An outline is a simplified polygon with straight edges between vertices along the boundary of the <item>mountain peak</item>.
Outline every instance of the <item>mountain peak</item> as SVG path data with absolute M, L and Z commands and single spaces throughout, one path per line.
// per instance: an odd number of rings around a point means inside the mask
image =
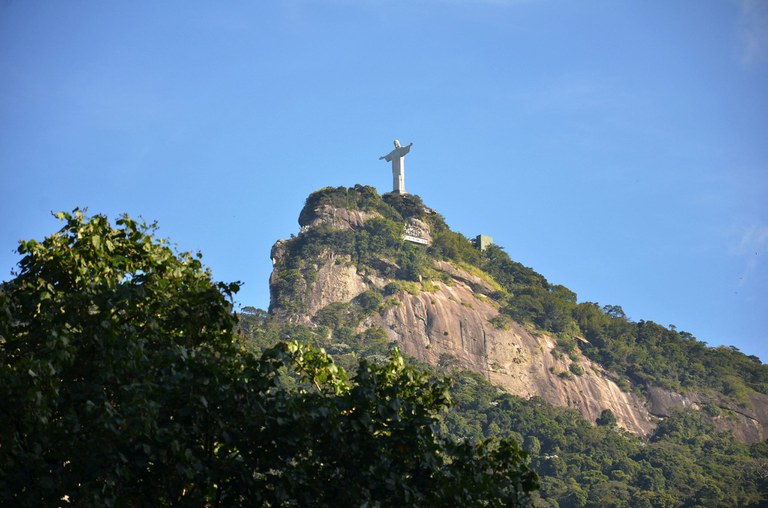
M 325 335 L 339 334 L 349 337 L 374 335 L 421 361 L 447 369 L 469 369 L 516 396 L 538 397 L 554 405 L 573 407 L 593 423 L 608 409 L 622 427 L 636 434 L 647 434 L 675 408 L 716 406 L 730 416 L 714 420 L 748 443 L 765 439 L 768 422 L 768 387 L 759 379 L 766 379 L 766 367 L 734 352 L 723 353 L 707 348 L 687 334 L 646 321 L 632 322 L 614 305 L 602 307 L 590 302 L 577 303 L 576 294 L 563 286 L 552 284 L 535 271 L 511 260 L 500 246 L 481 241 L 475 243 L 449 228 L 440 214 L 425 206 L 420 196 L 396 193 L 379 195 L 373 187 L 357 185 L 353 187 L 326 187 L 310 194 L 299 216 L 300 234 L 277 242 L 272 252 L 274 268 L 270 283 L 271 299 L 270 312 L 287 321 L 309 325 Z M 690 365 L 711 366 L 715 371 L 685 370 Z M 640 364 L 631 358 L 646 358 Z

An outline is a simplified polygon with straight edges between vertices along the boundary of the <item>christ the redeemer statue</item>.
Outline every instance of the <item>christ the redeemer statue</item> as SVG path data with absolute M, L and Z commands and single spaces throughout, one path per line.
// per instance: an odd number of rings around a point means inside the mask
M 379 158 L 379 160 L 385 160 L 392 163 L 393 187 L 393 192 L 401 194 L 406 194 L 404 179 L 404 158 L 407 153 L 408 155 L 413 142 L 403 148 L 398 140 L 394 140 L 394 144 L 395 148 L 388 154 Z

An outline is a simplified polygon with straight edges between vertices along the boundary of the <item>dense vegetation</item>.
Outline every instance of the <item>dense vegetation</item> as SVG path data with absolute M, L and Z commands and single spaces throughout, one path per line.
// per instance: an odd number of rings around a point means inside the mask
M 312 227 L 288 242 L 279 270 L 294 269 L 299 279 L 306 281 L 291 297 L 295 312 L 301 312 L 301 291 L 307 288 L 318 258 L 333 252 L 337 263 L 354 263 L 362 274 L 374 272 L 393 281 L 382 291 L 370 290 L 354 301 L 333 303 L 315 315 L 313 329 L 272 320 L 265 312 L 249 308 L 241 318 L 242 333 L 257 347 L 266 347 L 280 332 L 324 348 L 351 370 L 362 357 L 381 362 L 391 347 L 382 329 L 359 331 L 358 325 L 366 315 L 386 309 L 391 291 L 429 291 L 429 281 L 448 280 L 433 264 L 438 258 L 482 276 L 498 289 L 490 296 L 499 304 L 500 314 L 492 323 L 502 328 L 511 320 L 526 323 L 555 335 L 561 353 L 581 352 L 611 370 L 623 389 L 643 391 L 647 386 L 660 386 L 681 392 L 696 391 L 716 400 L 748 406 L 750 392 L 768 393 L 768 366 L 729 347 L 710 348 L 687 333 L 648 321 L 631 321 L 619 306 L 577 301 L 577 294 L 511 259 L 499 245 L 480 252 L 466 237 L 449 229 L 439 215 L 425 209 L 417 196 L 385 195 L 378 199 L 371 188 L 328 188 L 310 196 L 302 213 L 302 225 L 310 222 L 319 203 L 342 207 L 347 203 L 377 215 L 361 229 L 340 230 L 325 224 Z M 768 446 L 763 442 L 748 447 L 714 428 L 711 416 L 729 417 L 713 403 L 698 411 L 682 411 L 664 420 L 649 439 L 638 438 L 617 428 L 614 416 L 606 410 L 596 422 L 586 422 L 575 410 L 553 407 L 538 399 L 524 400 L 502 392 L 472 373 L 454 372 L 453 398 L 458 404 L 442 417 L 441 427 L 453 436 L 475 439 L 499 436 L 518 440 L 531 455 L 531 467 L 541 475 L 541 495 L 534 503 L 539 506 L 762 506 L 768 502 Z M 403 224 L 412 216 L 431 224 L 433 243 L 428 249 L 402 241 Z M 441 373 L 454 368 L 456 360 L 444 354 L 439 363 Z M 282 308 L 279 289 L 273 305 Z
M 606 410 L 594 425 L 584 420 L 576 410 L 551 406 L 539 398 L 525 399 L 511 395 L 492 386 L 477 374 L 453 370 L 456 363 L 452 357 L 444 356 L 437 367 L 418 365 L 419 369 L 439 378 L 447 371 L 452 371 L 451 396 L 455 404 L 441 416 L 440 425 L 444 432 L 456 439 L 482 440 L 493 436 L 518 441 L 530 455 L 530 466 L 541 477 L 541 489 L 534 499 L 534 505 L 541 507 L 706 507 L 761 506 L 768 501 L 768 444 L 760 443 L 749 446 L 739 443 L 730 434 L 718 432 L 703 412 L 690 410 L 680 412 L 663 421 L 649 438 L 640 438 L 618 428 L 611 412 Z M 281 323 L 258 309 L 246 308 L 240 316 L 240 334 L 256 349 L 268 347 L 278 336 L 288 335 L 300 342 L 324 348 L 351 371 L 363 357 L 374 363 L 385 362 L 387 351 L 393 348 L 382 330 L 374 328 L 355 336 L 344 319 L 327 321 L 315 328 Z M 357 304 L 350 306 L 333 306 L 332 315 L 349 316 Z
M 650 384 L 684 392 L 691 390 L 724 394 L 741 405 L 749 405 L 749 391 L 768 394 L 768 367 L 753 356 L 747 356 L 732 348 L 710 348 L 688 333 L 647 321 L 634 322 L 627 317 L 619 306 L 586 302 L 578 303 L 576 294 L 564 286 L 549 283 L 541 274 L 512 260 L 500 246 L 492 245 L 481 253 L 466 237 L 449 229 L 440 215 L 426 209 L 418 196 L 389 194 L 379 197 L 372 187 L 357 186 L 353 188 L 326 188 L 310 195 L 300 217 L 300 223 L 307 224 L 314 218 L 315 210 L 322 205 L 374 212 L 379 216 L 367 221 L 363 228 L 342 230 L 325 223 L 314 227 L 287 242 L 285 255 L 278 269 L 280 282 L 273 289 L 272 306 L 298 313 L 302 312 L 303 293 L 313 280 L 317 259 L 329 251 L 348 258 L 363 273 L 374 271 L 387 278 L 409 282 L 445 279 L 445 275 L 434 268 L 433 259 L 443 259 L 465 267 L 482 270 L 500 288 L 492 297 L 500 304 L 500 318 L 494 323 L 503 327 L 505 319 L 528 323 L 558 336 L 561 349 L 566 353 L 579 348 L 587 356 L 616 373 L 623 388 L 641 390 Z M 428 249 L 402 241 L 404 222 L 412 217 L 424 220 L 432 227 L 433 243 Z
M 536 475 L 525 465 L 526 456 L 513 441 L 504 439 L 456 440 L 439 432 L 437 416 L 450 404 L 447 384 L 407 365 L 395 350 L 381 361 L 355 361 L 352 380 L 322 351 L 293 340 L 260 349 L 255 339 L 244 344 L 229 302 L 238 285 L 214 283 L 196 256 L 175 252 L 153 237 L 153 228 L 122 217 L 113 228 L 104 216 L 86 218 L 78 211 L 57 216 L 66 223 L 62 230 L 40 242 L 22 242 L 18 252 L 23 256 L 17 277 L 0 285 L 0 505 L 5 506 L 496 506 L 523 505 L 537 485 Z M 263 316 L 253 312 L 250 333 L 268 335 Z
M 458 373 L 452 394 L 457 404 L 444 419 L 444 424 L 452 434 L 475 438 L 497 436 L 518 440 L 531 455 L 531 467 L 541 475 L 541 506 L 660 507 L 696 506 L 706 507 L 761 506 L 768 502 L 768 447 L 765 442 L 746 447 L 729 434 L 717 432 L 709 419 L 700 411 L 686 410 L 664 420 L 647 440 L 636 437 L 616 427 L 612 415 L 604 414 L 596 426 L 585 421 L 576 410 L 554 407 L 536 398 L 525 400 L 499 391 L 474 374 Z

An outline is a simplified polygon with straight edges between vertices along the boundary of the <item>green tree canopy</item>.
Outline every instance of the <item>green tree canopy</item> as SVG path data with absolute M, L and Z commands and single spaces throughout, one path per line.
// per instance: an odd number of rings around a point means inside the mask
M 42 242 L 22 241 L 18 251 L 23 256 L 17 276 L 0 286 L 0 506 L 133 506 L 202 505 L 307 506 L 513 506 L 526 503 L 528 493 L 537 487 L 537 477 L 525 464 L 526 456 L 512 440 L 452 441 L 435 432 L 438 414 L 450 403 L 446 385 L 406 365 L 396 351 L 384 365 L 361 362 L 352 381 L 322 350 L 285 341 L 257 356 L 247 352 L 233 334 L 236 322 L 229 301 L 239 285 L 215 283 L 196 255 L 176 252 L 154 236 L 155 228 L 123 216 L 112 226 L 104 216 L 87 217 L 77 211 L 56 214 L 66 225 Z

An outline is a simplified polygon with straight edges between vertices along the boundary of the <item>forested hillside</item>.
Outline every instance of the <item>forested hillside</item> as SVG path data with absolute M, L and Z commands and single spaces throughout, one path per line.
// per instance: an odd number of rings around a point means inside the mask
M 472 372 L 455 370 L 449 357 L 439 368 L 417 363 L 419 369 L 440 380 L 447 375 L 452 382 L 451 397 L 454 405 L 442 415 L 440 427 L 454 438 L 475 440 L 490 437 L 503 437 L 515 440 L 530 454 L 530 465 L 541 477 L 541 489 L 533 504 L 542 507 L 600 507 L 761 506 L 768 501 L 768 443 L 741 444 L 728 433 L 717 431 L 702 411 L 691 410 L 681 411 L 663 421 L 649 438 L 641 438 L 618 428 L 610 413 L 604 414 L 598 422 L 587 422 L 577 411 L 553 406 L 539 399 L 525 399 L 503 392 Z M 355 335 L 343 324 L 332 333 L 326 333 L 326 329 L 280 323 L 261 309 L 247 308 L 240 314 L 240 332 L 258 349 L 287 337 L 325 349 L 343 366 L 352 372 L 362 357 L 374 362 L 384 362 L 391 345 L 381 330 L 371 329 Z
M 532 324 L 542 330 L 556 334 L 562 351 L 566 354 L 576 348 L 622 378 L 627 389 L 640 389 L 646 382 L 684 392 L 688 390 L 714 390 L 747 405 L 749 391 L 768 394 L 768 367 L 757 358 L 727 347 L 711 348 L 688 333 L 647 320 L 633 321 L 627 318 L 620 306 L 577 301 L 577 293 L 563 286 L 551 283 L 541 274 L 512 260 L 501 246 L 493 245 L 481 252 L 463 235 L 450 230 L 441 215 L 425 207 L 417 195 L 384 194 L 381 198 L 373 188 L 359 185 L 353 188 L 325 188 L 310 195 L 299 217 L 300 226 L 309 225 L 319 209 L 357 210 L 374 214 L 357 229 L 336 227 L 333 223 L 323 222 L 284 243 L 285 261 L 274 278 L 272 307 L 302 312 L 300 291 L 313 281 L 314 259 L 329 250 L 338 255 L 348 255 L 360 271 L 375 272 L 392 280 L 393 286 L 384 292 L 444 276 L 434 269 L 434 259 L 445 259 L 481 271 L 489 277 L 498 290 L 489 296 L 501 306 L 498 326 L 503 327 L 505 319 Z M 402 241 L 404 223 L 413 218 L 426 221 L 431 226 L 432 242 L 428 248 Z
M 582 355 L 603 366 L 622 388 L 645 398 L 651 390 L 664 390 L 701 402 L 686 409 L 677 408 L 657 419 L 655 431 L 643 438 L 617 428 L 613 414 L 607 410 L 594 422 L 586 421 L 573 409 L 554 407 L 537 398 L 525 399 L 499 390 L 481 376 L 461 370 L 455 358 L 445 354 L 436 365 L 420 365 L 437 377 L 448 373 L 454 381 L 453 398 L 456 405 L 443 416 L 441 426 L 452 435 L 467 438 L 503 436 L 517 440 L 531 455 L 531 465 L 541 476 L 541 495 L 535 504 L 545 506 L 757 506 L 768 501 L 768 449 L 766 443 L 741 444 L 726 428 L 742 412 L 765 410 L 754 406 L 768 390 L 768 368 L 757 359 L 726 347 L 711 348 L 688 333 L 647 320 L 633 321 L 618 306 L 579 301 L 574 291 L 546 280 L 541 274 L 512 260 L 502 247 L 493 245 L 482 252 L 462 234 L 450 230 L 441 216 L 423 205 L 418 196 L 389 194 L 379 197 L 371 187 L 327 188 L 311 194 L 300 216 L 301 234 L 277 244 L 273 252 L 276 264 L 272 279 L 272 314 L 248 308 L 241 317 L 241 331 L 259 347 L 286 335 L 326 348 L 341 364 L 351 369 L 362 356 L 380 362 L 394 345 L 384 329 L 363 325 L 398 302 L 392 297 L 403 291 L 416 294 L 433 291 L 434 284 L 454 282 L 436 264 L 443 260 L 484 281 L 483 298 L 488 298 L 499 310 L 492 324 L 501 330 L 515 322 L 556 337 L 557 345 L 552 354 L 572 357 L 570 370 L 558 373 L 564 378 L 582 376 L 583 370 L 576 360 Z M 295 318 L 310 313 L 310 294 L 324 258 L 351 264 L 364 279 L 378 282 L 348 301 L 337 301 L 313 312 L 309 323 Z M 428 247 L 403 241 L 404 228 L 415 219 L 430 225 L 431 242 Z

